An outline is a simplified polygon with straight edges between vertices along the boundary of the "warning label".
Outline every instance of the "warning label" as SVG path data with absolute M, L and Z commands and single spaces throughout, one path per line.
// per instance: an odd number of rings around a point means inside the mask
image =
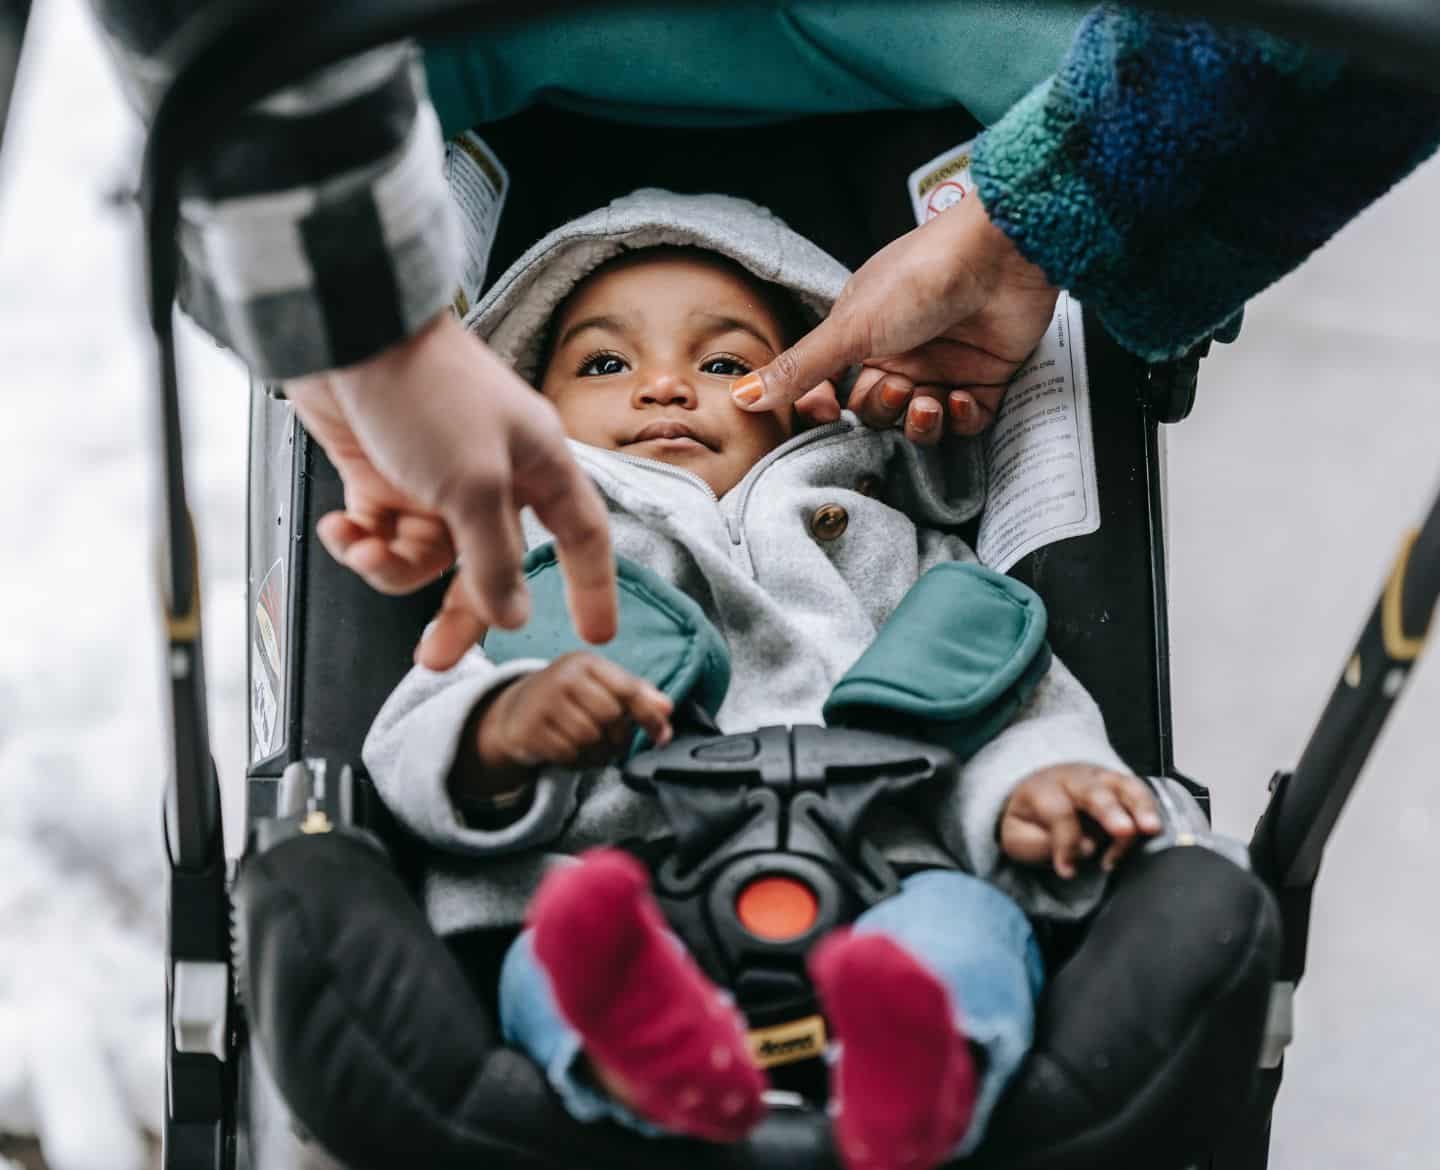
M 1100 526 L 1093 437 L 1090 427 L 1089 384 L 1085 358 L 1082 308 L 1067 293 L 1060 295 L 1051 327 L 1032 356 L 1011 382 L 986 442 L 988 470 L 987 502 L 978 533 L 977 553 L 983 563 L 1004 573 L 1024 556 L 1058 540 L 1095 532 Z
M 922 224 L 962 201 L 976 187 L 970 174 L 973 140 L 955 147 L 932 159 L 911 173 L 908 180 L 908 187 L 917 224 Z
M 448 186 L 458 209 L 464 248 L 461 281 L 454 300 L 455 312 L 463 317 L 478 299 L 483 288 L 491 252 L 509 186 L 509 174 L 486 143 L 474 131 L 466 131 L 447 142 L 445 153 L 445 173 Z

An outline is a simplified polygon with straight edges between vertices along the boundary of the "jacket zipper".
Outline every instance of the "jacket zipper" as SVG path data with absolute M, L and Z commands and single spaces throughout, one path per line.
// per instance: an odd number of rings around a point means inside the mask
M 739 546 L 743 541 L 742 517 L 749 493 L 760 475 L 780 458 L 813 442 L 856 428 L 849 420 L 843 418 L 792 437 L 758 461 L 732 490 L 740 493 L 737 505 L 732 515 L 723 515 L 732 545 Z M 718 507 L 720 499 L 706 481 L 694 473 L 657 460 L 613 451 L 607 453 L 624 462 L 648 468 L 692 484 L 702 490 Z
M 696 474 L 659 461 L 612 451 L 609 454 L 623 462 L 647 468 L 689 482 L 704 492 L 710 500 L 718 505 L 720 499 L 706 481 Z

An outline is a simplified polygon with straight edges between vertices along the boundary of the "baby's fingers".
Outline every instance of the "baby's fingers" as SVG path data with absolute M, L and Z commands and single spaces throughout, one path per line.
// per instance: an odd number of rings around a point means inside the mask
M 1048 862 L 1051 856 L 1050 833 L 1046 827 L 1012 811 L 1006 814 L 1001 823 L 1000 842 L 1003 853 L 1012 860 L 1027 865 L 1039 865 Z
M 1141 832 L 1147 835 L 1153 835 L 1161 832 L 1164 826 L 1159 814 L 1154 795 L 1149 786 L 1135 776 L 1119 776 L 1117 780 L 1116 788 L 1121 801 L 1126 807 Z
M 626 703 L 633 719 L 647 734 L 655 745 L 664 746 L 674 736 L 669 719 L 672 708 L 670 700 L 662 693 L 647 684 L 645 688 Z
M 669 721 L 673 705 L 668 697 L 649 682 L 632 674 L 610 661 L 596 657 L 591 665 L 594 675 L 622 707 L 625 713 L 638 724 L 657 745 L 663 746 L 673 736 Z
M 1084 837 L 1076 807 L 1067 793 L 1057 784 L 1038 784 L 1028 791 L 1022 810 L 1026 819 L 1039 825 L 1046 831 L 1048 838 L 1049 858 L 1057 874 L 1067 880 L 1075 876 L 1077 861 L 1084 853 Z
M 1067 880 L 1076 876 L 1078 860 L 1084 855 L 1085 838 L 1077 815 L 1072 808 L 1068 814 L 1053 821 L 1050 826 L 1052 863 L 1057 874 Z
M 596 729 L 596 737 L 587 747 L 592 749 L 585 754 L 586 763 L 600 764 L 613 757 L 624 748 L 628 735 L 630 720 L 624 706 L 609 688 L 587 671 L 572 684 L 571 699 L 582 707 Z
M 1152 796 L 1147 788 L 1138 778 L 1113 772 L 1100 772 L 1092 781 L 1081 796 L 1082 807 L 1102 826 L 1111 838 L 1111 844 L 1100 861 L 1103 869 L 1112 870 L 1131 849 L 1140 836 L 1159 832 L 1162 826 Z
M 1137 826 L 1114 792 L 1104 784 L 1095 784 L 1082 791 L 1079 801 L 1080 805 L 1117 844 L 1123 842 L 1127 845 L 1137 831 Z M 1114 848 L 1106 854 L 1107 859 L 1114 854 Z

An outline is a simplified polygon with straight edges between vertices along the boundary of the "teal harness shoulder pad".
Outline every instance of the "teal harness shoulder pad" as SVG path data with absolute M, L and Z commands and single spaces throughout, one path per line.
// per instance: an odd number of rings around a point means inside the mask
M 823 711 L 830 725 L 865 726 L 946 746 L 962 760 L 973 755 L 1006 726 L 1049 668 L 1050 652 L 1045 639 L 1047 616 L 1041 597 L 1023 583 L 977 564 L 947 563 L 932 568 L 915 583 L 870 646 L 832 690 Z
M 524 560 L 524 573 L 533 603 L 531 620 L 519 630 L 490 629 L 482 643 L 488 658 L 498 663 L 529 657 L 550 661 L 569 652 L 585 650 L 599 655 L 655 685 L 671 699 L 677 712 L 687 700 L 695 702 L 713 718 L 725 698 L 731 676 L 728 651 L 720 634 L 693 600 L 646 568 L 622 557 L 616 557 L 619 615 L 618 635 L 603 647 L 586 643 L 575 633 L 566 602 L 564 583 L 553 542 L 533 549 Z M 649 745 L 644 732 L 637 730 L 630 755 Z

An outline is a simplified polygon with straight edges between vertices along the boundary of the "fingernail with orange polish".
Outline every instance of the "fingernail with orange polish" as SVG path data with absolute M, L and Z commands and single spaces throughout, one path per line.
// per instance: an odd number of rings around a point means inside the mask
M 736 403 L 743 407 L 753 407 L 761 397 L 764 391 L 764 383 L 757 374 L 749 374 L 739 379 L 732 387 L 732 396 Z
M 887 382 L 882 385 L 880 392 L 881 403 L 887 409 L 898 409 L 909 397 L 910 391 L 900 386 Z
M 911 417 L 913 425 L 919 430 L 930 430 L 938 423 L 941 413 L 939 406 L 931 400 L 924 400 L 911 407 Z
M 972 415 L 974 408 L 973 402 L 969 397 L 956 394 L 949 399 L 950 413 L 956 421 L 967 421 Z

